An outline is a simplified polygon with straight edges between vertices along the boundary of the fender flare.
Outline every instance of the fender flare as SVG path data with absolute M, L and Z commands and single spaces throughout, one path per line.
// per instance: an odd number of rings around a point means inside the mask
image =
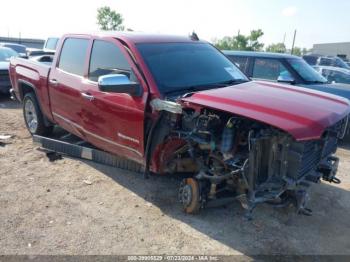
M 43 112 L 42 107 L 38 94 L 37 88 L 31 83 L 27 81 L 22 79 L 18 79 L 17 82 L 17 84 L 20 98 L 19 96 L 19 98 L 22 103 L 25 94 L 24 94 L 22 85 L 26 85 L 27 86 L 33 90 L 38 102 L 39 109 L 40 109 L 44 117 L 44 122 L 46 126 L 49 126 L 53 124 L 48 120 L 48 119 Z

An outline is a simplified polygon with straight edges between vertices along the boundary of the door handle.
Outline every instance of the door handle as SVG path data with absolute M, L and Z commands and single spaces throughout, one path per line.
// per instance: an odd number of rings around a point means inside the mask
M 58 81 L 55 79 L 49 79 L 49 83 L 53 85 L 53 86 L 57 86 L 58 85 Z
M 94 100 L 94 96 L 88 93 L 81 93 L 82 97 L 87 100 L 92 101 Z

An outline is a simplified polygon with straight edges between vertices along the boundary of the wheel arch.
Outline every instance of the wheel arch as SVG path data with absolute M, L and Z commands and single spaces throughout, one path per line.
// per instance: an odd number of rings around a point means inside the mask
M 26 94 L 31 92 L 35 94 L 36 97 L 38 97 L 36 87 L 31 83 L 25 80 L 19 79 L 18 82 L 18 88 L 21 102 Z
M 49 120 L 45 115 L 43 111 L 43 108 L 40 101 L 37 89 L 34 84 L 22 79 L 19 79 L 18 82 L 18 87 L 20 99 L 23 103 L 24 96 L 28 93 L 33 93 L 35 96 L 38 103 L 39 108 L 43 115 L 44 119 L 45 126 L 51 126 L 52 124 Z

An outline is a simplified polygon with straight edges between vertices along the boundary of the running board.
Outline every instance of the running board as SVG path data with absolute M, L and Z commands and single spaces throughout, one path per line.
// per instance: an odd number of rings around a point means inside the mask
M 68 142 L 37 135 L 33 135 L 33 142 L 37 144 L 44 149 L 53 152 L 71 157 L 89 160 L 97 163 L 112 166 L 118 168 L 125 169 L 131 171 L 140 173 L 143 172 L 143 166 L 140 164 L 128 159 L 122 158 L 104 151 L 99 150 L 95 148 L 92 148 L 80 145 L 80 142 L 74 143 L 70 143 Z

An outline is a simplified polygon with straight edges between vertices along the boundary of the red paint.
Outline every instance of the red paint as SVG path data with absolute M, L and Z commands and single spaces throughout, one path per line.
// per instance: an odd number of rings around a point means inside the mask
M 21 99 L 19 84 L 23 81 L 30 84 L 34 87 L 44 115 L 52 122 L 58 124 L 76 135 L 102 149 L 134 160 L 141 163 L 145 164 L 145 139 L 144 130 L 146 117 L 152 119 L 156 118 L 158 112 L 152 112 L 148 103 L 152 98 L 162 98 L 153 77 L 136 47 L 136 43 L 151 42 L 155 43 L 164 42 L 195 42 L 186 37 L 152 35 L 128 33 L 109 33 L 98 35 L 66 35 L 61 39 L 51 68 L 42 64 L 18 58 L 11 60 L 10 71 L 11 81 L 17 97 Z M 315 91 L 296 89 L 282 85 L 266 83 L 251 82 L 230 87 L 196 93 L 191 97 L 182 100 L 184 106 L 190 106 L 199 110 L 206 107 L 224 111 L 261 121 L 286 131 L 299 140 L 315 139 L 321 136 L 325 128 L 335 123 L 349 113 L 349 105 L 347 101 L 338 97 Z M 99 91 L 97 84 L 87 80 L 89 61 L 92 44 L 95 39 L 105 40 L 114 44 L 119 47 L 127 58 L 144 90 L 142 97 L 132 97 L 126 94 L 106 93 Z M 58 63 L 61 49 L 64 41 L 68 37 L 80 37 L 90 40 L 86 58 L 85 71 L 82 77 L 63 72 L 56 67 Z M 162 169 L 165 159 L 169 157 L 169 152 L 174 150 L 181 145 L 181 141 L 176 140 L 159 146 L 152 160 L 152 170 L 156 172 Z M 81 93 L 87 93 L 93 95 L 95 99 L 91 102 L 83 98 Z M 128 47 L 137 64 L 133 60 L 124 47 Z M 58 86 L 48 83 L 53 79 L 58 81 Z
M 173 155 L 173 151 L 174 152 L 178 150 L 186 144 L 186 143 L 183 139 L 177 138 L 169 138 L 161 144 L 157 146 L 153 155 L 153 157 L 151 160 L 151 171 L 154 172 L 164 173 L 164 169 L 166 168 L 166 165 Z
M 181 100 L 184 102 L 229 112 L 263 122 L 281 129 L 289 133 L 297 140 L 302 140 L 317 139 L 321 137 L 325 129 L 343 118 L 350 113 L 349 108 L 349 103 L 346 99 L 328 94 L 307 89 L 301 91 L 300 87 L 294 88 L 285 85 L 275 84 L 270 84 L 262 82 L 248 82 L 241 85 L 199 92 L 188 98 Z

